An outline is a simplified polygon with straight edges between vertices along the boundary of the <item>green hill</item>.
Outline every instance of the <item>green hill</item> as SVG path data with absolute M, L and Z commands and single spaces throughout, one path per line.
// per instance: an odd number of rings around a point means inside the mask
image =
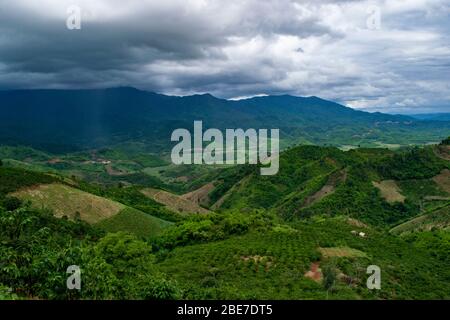
M 169 227 L 172 223 L 166 221 L 152 216 L 135 209 L 129 207 L 122 210 L 117 214 L 109 218 L 103 220 L 95 225 L 109 232 L 113 232 L 124 231 L 129 232 L 144 238 L 148 238 L 160 235 L 165 228 Z
M 432 210 L 424 214 L 414 218 L 391 229 L 391 233 L 399 235 L 402 235 L 414 232 L 419 232 L 437 230 L 445 230 L 450 231 L 450 200 L 447 204 L 440 208 Z
M 314 97 L 296 97 L 287 95 L 260 97 L 235 101 L 220 99 L 208 94 L 182 97 L 170 96 L 129 88 L 111 88 L 92 90 L 26 90 L 0 91 L 0 143 L 11 145 L 28 145 L 38 149 L 61 153 L 112 146 L 126 142 L 141 143 L 142 147 L 156 152 L 170 149 L 170 133 L 177 128 L 192 128 L 193 120 L 203 120 L 205 127 L 223 128 L 280 128 L 283 146 L 295 143 L 305 143 L 362 146 L 376 146 L 380 144 L 406 145 L 411 144 L 421 144 L 438 141 L 447 136 L 450 128 L 450 121 L 422 121 L 411 117 L 358 111 L 333 102 Z
M 434 147 L 414 148 L 402 151 L 390 151 L 383 149 L 357 149 L 344 152 L 336 148 L 311 146 L 300 146 L 283 152 L 280 159 L 280 173 L 275 176 L 261 176 L 255 172 L 251 174 L 230 189 L 218 207 L 222 210 L 250 208 L 257 208 L 269 210 L 288 220 L 326 214 L 331 216 L 345 214 L 375 226 L 386 226 L 398 224 L 420 214 L 422 205 L 429 206 L 439 204 L 439 200 L 449 196 L 444 184 L 447 176 L 445 170 L 450 167 L 450 162 L 440 158 L 432 151 Z
M 431 256 L 424 250 L 415 248 L 401 239 L 370 228 L 358 228 L 341 218 L 319 219 L 307 222 L 299 222 L 288 227 L 269 226 L 223 240 L 175 248 L 159 265 L 166 274 L 174 278 L 185 292 L 186 298 L 193 299 L 327 299 L 327 292 L 321 281 L 314 281 L 305 276 L 313 263 L 319 265 L 322 270 L 333 269 L 337 279 L 329 293 L 329 299 L 436 299 L 449 298 L 449 284 L 446 280 L 450 274 L 447 266 Z M 379 266 L 382 271 L 382 290 L 366 290 L 366 267 L 373 264 Z M 354 229 L 366 232 L 367 238 L 361 238 L 352 234 Z
M 25 202 L 29 202 L 33 208 L 50 210 L 56 217 L 74 220 L 82 220 L 110 232 L 125 231 L 144 237 L 151 237 L 160 234 L 164 228 L 168 227 L 171 223 L 107 198 L 95 195 L 65 184 L 65 179 L 61 177 L 14 168 L 8 168 L 0 167 L 0 202 L 11 203 L 11 199 L 19 199 Z
M 297 146 L 280 154 L 280 173 L 275 176 L 260 176 L 257 166 L 235 166 L 208 172 L 202 178 L 205 186 L 178 198 L 212 206 L 214 211 L 182 216 L 143 194 L 144 185 L 101 185 L 15 168 L 0 167 L 0 257 L 0 285 L 12 289 L 11 293 L 24 298 L 35 297 L 55 299 L 152 299 L 156 297 L 196 299 L 450 299 L 449 238 L 449 201 L 448 178 L 450 163 L 445 157 L 446 150 L 433 146 L 395 150 L 362 148 L 345 151 L 333 147 Z M 88 289 L 75 294 L 64 289 L 66 265 L 83 262 Z M 367 269 L 371 265 L 380 266 L 382 274 L 381 290 L 369 290 L 366 285 Z M 36 206 L 27 206 L 8 195 L 30 195 L 34 192 Z M 90 226 L 75 216 L 76 212 L 93 219 Z M 70 219 L 58 219 L 44 207 L 50 207 L 58 216 L 67 215 Z M 155 217 L 169 218 L 173 223 Z M 116 231 L 126 231 L 138 237 L 123 233 Z
M 80 219 L 92 224 L 94 224 L 117 214 L 126 207 L 117 202 L 93 195 L 69 186 L 61 184 L 50 184 L 46 185 L 37 185 L 30 188 L 22 189 L 13 193 L 9 194 L 22 200 L 31 202 L 32 206 L 38 208 L 43 208 L 52 210 L 57 217 L 66 217 L 70 219 Z

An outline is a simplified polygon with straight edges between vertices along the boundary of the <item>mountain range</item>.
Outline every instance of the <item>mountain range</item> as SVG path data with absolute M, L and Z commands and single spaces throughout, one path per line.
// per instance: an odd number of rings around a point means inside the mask
M 208 94 L 179 97 L 154 93 L 127 87 L 117 88 L 85 90 L 16 90 L 0 92 L 0 143 L 7 144 L 27 145 L 39 149 L 52 152 L 65 152 L 139 141 L 155 152 L 168 149 L 170 145 L 170 133 L 177 128 L 192 128 L 194 120 L 203 120 L 204 127 L 227 128 L 279 128 L 283 146 L 300 143 L 339 146 L 343 145 L 372 147 L 387 144 L 422 144 L 438 141 L 446 137 L 450 128 L 450 121 L 422 120 L 407 116 L 358 111 L 333 102 L 316 97 L 298 97 L 286 95 L 257 97 L 236 101 L 220 99 Z

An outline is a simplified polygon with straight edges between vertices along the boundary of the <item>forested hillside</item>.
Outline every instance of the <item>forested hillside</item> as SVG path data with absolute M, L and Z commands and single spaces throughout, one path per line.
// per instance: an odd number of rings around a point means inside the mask
M 256 167 L 239 166 L 213 170 L 203 175 L 203 183 L 209 187 L 190 192 L 184 201 L 195 201 L 200 194 L 208 210 L 199 214 L 178 213 L 142 192 L 147 186 L 137 184 L 116 186 L 95 184 L 56 173 L 37 172 L 11 166 L 7 161 L 0 168 L 0 298 L 9 299 L 333 299 L 450 299 L 450 271 L 448 267 L 450 222 L 448 210 L 450 205 L 448 139 L 437 145 L 396 151 L 363 148 L 345 151 L 332 147 L 302 146 L 291 148 L 281 154 L 279 175 L 267 177 L 260 176 Z M 79 265 L 82 271 L 82 291 L 66 290 L 66 268 L 71 265 Z M 382 269 L 382 290 L 368 290 L 366 286 L 366 267 L 375 264 Z M 97 204 L 99 209 L 118 208 L 103 217 L 85 203 Z
M 161 151 L 170 149 L 170 134 L 176 128 L 192 128 L 194 120 L 202 120 L 205 128 L 280 128 L 283 147 L 299 142 L 316 144 L 376 146 L 386 144 L 400 145 L 421 144 L 440 141 L 447 136 L 450 128 L 450 121 L 423 121 L 411 117 L 358 111 L 317 97 L 296 97 L 287 95 L 260 97 L 235 101 L 220 99 L 208 94 L 182 97 L 170 96 L 129 88 L 113 88 L 98 90 L 26 90 L 0 91 L 0 141 L 11 145 L 18 144 L 56 153 L 63 153 L 116 145 L 121 143 L 140 142 L 141 151 L 157 153 Z

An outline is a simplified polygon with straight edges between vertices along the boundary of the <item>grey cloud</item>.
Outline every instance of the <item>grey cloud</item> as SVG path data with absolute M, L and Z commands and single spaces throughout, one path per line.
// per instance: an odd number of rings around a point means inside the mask
M 427 7 L 424 1 L 415 1 L 402 4 L 400 0 L 376 1 L 382 12 L 382 29 L 378 31 L 365 30 L 366 8 L 375 1 L 356 0 L 284 1 L 216 1 L 142 1 L 132 0 L 128 2 L 99 0 L 92 6 L 89 1 L 79 0 L 79 4 L 88 14 L 82 19 L 82 30 L 67 30 L 65 26 L 66 9 L 73 1 L 44 0 L 41 7 L 24 0 L 0 4 L 0 89 L 21 88 L 92 88 L 128 85 L 164 93 L 185 94 L 209 92 L 223 98 L 264 94 L 276 94 L 315 95 L 345 103 L 358 108 L 390 111 L 410 101 L 409 109 L 417 110 L 435 105 L 441 110 L 449 105 L 450 43 L 449 38 L 448 3 L 444 0 L 431 1 Z

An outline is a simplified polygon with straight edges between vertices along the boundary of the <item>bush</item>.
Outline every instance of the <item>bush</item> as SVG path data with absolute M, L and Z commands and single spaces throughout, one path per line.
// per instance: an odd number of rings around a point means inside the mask
M 17 209 L 22 205 L 22 201 L 18 198 L 14 197 L 10 196 L 12 197 L 6 197 L 1 203 L 2 206 L 8 211 L 13 211 Z
M 12 289 L 0 284 L 0 301 L 5 300 L 17 300 L 18 298 L 18 296 L 10 291 L 12 291 Z
M 162 278 L 156 278 L 151 281 L 149 286 L 144 288 L 144 294 L 143 299 L 165 300 L 169 300 L 180 299 L 182 294 L 181 290 L 177 287 L 175 283 L 166 279 Z
M 258 211 L 248 213 L 234 212 L 229 212 L 221 214 L 211 214 L 203 216 L 194 216 L 183 222 L 173 227 L 167 229 L 159 239 L 155 241 L 155 247 L 160 248 L 166 248 L 170 249 L 179 246 L 202 242 L 214 241 L 227 238 L 232 235 L 244 234 L 251 229 L 270 228 L 273 226 L 273 217 L 266 213 Z
M 0 290 L 6 286 L 12 291 L 0 292 L 0 299 L 14 299 L 16 294 L 20 297 L 37 297 L 45 299 L 168 299 L 181 297 L 181 291 L 159 271 L 154 262 L 151 245 L 144 241 L 138 240 L 135 236 L 121 232 L 107 235 L 101 238 L 102 234 L 97 230 L 81 221 L 71 221 L 55 218 L 51 212 L 23 207 L 10 211 L 6 211 L 0 206 L 0 281 Z M 66 285 L 67 275 L 66 271 L 69 265 L 78 265 L 81 270 L 81 291 L 67 289 Z M 18 205 L 14 198 L 5 199 L 10 207 Z

